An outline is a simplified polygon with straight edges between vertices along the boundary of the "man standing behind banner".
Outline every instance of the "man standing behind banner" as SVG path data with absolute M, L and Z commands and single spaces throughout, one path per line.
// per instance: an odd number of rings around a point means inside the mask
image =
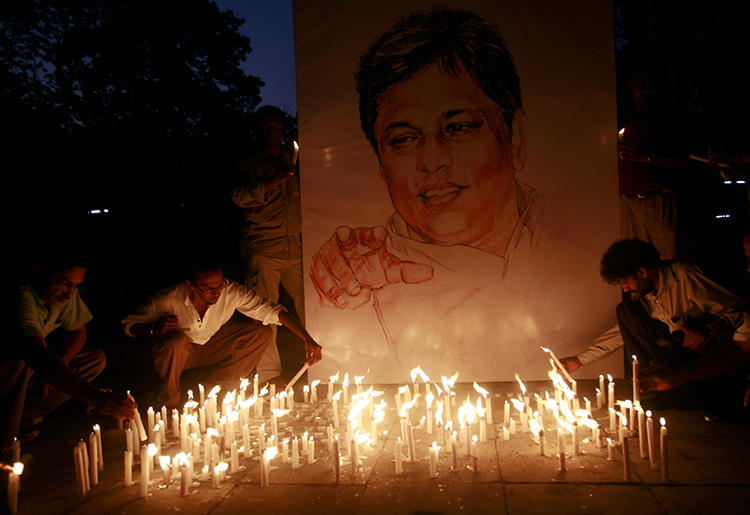
M 298 317 L 304 321 L 304 303 L 301 253 L 301 217 L 299 177 L 296 173 L 296 149 L 293 154 L 284 149 L 284 139 L 286 131 L 286 115 L 274 106 L 263 106 L 255 112 L 254 151 L 241 160 L 238 180 L 232 192 L 232 200 L 242 211 L 246 225 L 241 229 L 239 246 L 246 286 L 273 302 L 278 302 L 280 285 L 291 296 Z M 282 374 L 281 362 L 276 342 L 276 328 L 273 326 L 273 344 L 268 346 L 258 365 L 258 373 L 261 381 L 267 381 Z

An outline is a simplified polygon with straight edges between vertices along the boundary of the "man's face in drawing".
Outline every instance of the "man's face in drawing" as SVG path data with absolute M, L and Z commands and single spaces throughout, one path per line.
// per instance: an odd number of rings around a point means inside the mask
M 497 105 L 485 95 L 477 83 L 466 73 L 452 74 L 434 63 L 386 91 L 381 100 L 374 129 L 382 172 L 395 208 L 411 227 L 427 239 L 443 245 L 459 244 L 477 246 L 494 231 L 511 229 L 517 215 L 515 182 L 510 131 L 506 126 Z

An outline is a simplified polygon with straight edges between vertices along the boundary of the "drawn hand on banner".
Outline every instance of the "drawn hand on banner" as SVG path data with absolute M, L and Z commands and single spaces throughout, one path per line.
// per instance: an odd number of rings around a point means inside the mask
M 318 252 L 313 256 L 310 275 L 313 283 L 320 297 L 322 305 L 331 307 L 356 309 L 369 302 L 372 291 L 396 283 L 418 284 L 430 280 L 433 276 L 434 270 L 430 265 L 402 260 L 388 250 L 388 236 L 384 226 L 351 228 L 347 226 L 339 226 L 330 239 L 323 244 Z

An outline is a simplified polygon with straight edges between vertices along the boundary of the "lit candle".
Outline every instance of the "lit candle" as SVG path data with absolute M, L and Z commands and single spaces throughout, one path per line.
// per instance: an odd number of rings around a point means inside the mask
M 317 389 L 317 385 L 321 382 L 318 380 L 314 380 L 311 384 L 311 394 L 310 399 L 311 403 L 316 403 L 318 402 Z
M 101 429 L 98 423 L 93 425 L 93 430 L 96 437 L 97 445 L 98 471 L 102 471 L 104 467 L 103 458 L 103 450 L 101 433 Z
M 458 471 L 458 467 L 457 444 L 457 434 L 454 430 L 450 435 L 451 451 L 451 471 Z
M 557 428 L 558 434 L 558 450 L 559 470 L 563 472 L 566 471 L 566 464 L 565 447 L 564 434 L 561 428 L 559 427 Z
M 206 482 L 209 480 L 209 465 L 207 464 L 202 467 L 201 474 L 201 481 Z
M 645 425 L 645 413 L 643 409 L 640 404 L 636 407 L 638 415 L 637 414 L 638 422 L 638 433 L 640 456 L 642 459 L 646 459 L 648 457 L 647 442 L 646 432 Z
M 239 459 L 238 454 L 237 445 L 236 441 L 232 441 L 230 448 L 230 472 L 234 473 L 239 470 Z
M 540 429 L 538 433 L 539 443 L 539 455 L 544 456 L 545 454 L 544 430 Z
M 607 373 L 608 381 L 609 381 L 608 386 L 608 407 L 611 409 L 615 409 L 615 384 L 613 379 L 611 375 Z
M 573 422 L 572 430 L 573 448 L 574 449 L 573 454 L 575 455 L 579 455 L 580 453 L 580 447 L 578 435 L 578 424 L 577 422 Z
M 332 461 L 333 459 L 334 478 L 336 483 L 340 483 L 340 456 L 339 439 L 337 435 L 334 440 L 333 446 Z
M 299 439 L 295 436 L 292 442 L 292 468 L 295 469 L 300 468 L 299 449 Z
M 637 358 L 634 354 L 632 357 L 632 372 L 633 402 L 640 402 L 639 376 L 639 363 Z
M 92 485 L 98 485 L 98 470 L 97 459 L 98 451 L 96 437 L 94 433 L 91 433 L 89 438 L 90 472 L 90 477 Z
M 477 435 L 472 435 L 471 450 L 470 454 L 472 462 L 472 468 L 474 473 L 478 473 L 478 463 L 477 440 Z
M 180 467 L 181 474 L 180 479 L 180 494 L 182 498 L 188 495 L 189 481 L 188 476 L 189 478 L 188 467 L 183 463 Z
M 82 440 L 78 443 L 79 447 L 80 447 L 83 459 L 83 479 L 87 493 L 91 488 L 90 478 L 89 471 L 90 465 L 88 452 L 86 443 Z
M 144 498 L 148 498 L 148 487 L 150 479 L 150 471 L 148 453 L 148 446 L 142 444 L 141 449 L 141 470 L 140 497 Z
M 127 487 L 131 486 L 134 484 L 132 480 L 132 473 L 133 455 L 132 451 L 127 451 L 127 449 L 124 453 L 124 486 Z
M 153 434 L 155 423 L 155 413 L 153 407 L 149 407 L 147 410 L 147 423 L 148 435 L 149 441 L 153 442 Z
M 73 449 L 74 463 L 74 467 L 76 480 L 76 484 L 77 490 L 80 496 L 86 496 L 86 491 L 85 484 L 83 480 L 83 468 L 82 455 L 80 451 L 80 447 L 76 444 Z
M 584 397 L 585 405 L 585 410 L 590 413 L 592 413 L 592 407 L 591 402 L 588 398 Z
M 629 442 L 630 438 L 628 436 L 624 436 L 622 444 L 623 466 L 623 477 L 624 481 L 629 482 L 631 478 L 630 475 L 630 470 L 629 447 Z
M 616 423 L 616 413 L 615 409 L 610 407 L 609 410 L 609 430 L 610 432 L 614 432 L 617 428 Z
M 510 434 L 516 434 L 516 423 L 515 419 L 511 417 L 510 420 Z
M 20 489 L 20 477 L 23 472 L 24 466 L 22 462 L 15 462 L 12 468 L 9 472 L 8 481 L 7 499 L 9 511 L 16 514 L 18 506 L 18 496 Z
M 358 466 L 359 462 L 358 455 L 358 449 L 356 439 L 352 438 L 349 443 L 350 449 L 351 471 L 352 475 L 356 476 L 358 472 Z
M 608 436 L 607 441 L 607 447 L 608 455 L 607 460 L 609 461 L 613 461 L 614 459 L 614 442 Z
M 408 438 L 407 445 L 408 443 L 409 459 L 410 462 L 415 462 L 416 460 L 415 443 L 413 431 L 413 428 L 410 422 L 407 419 Z
M 661 464 L 661 481 L 665 483 L 669 481 L 668 474 L 668 434 L 666 426 L 666 421 L 664 417 L 661 417 L 660 420 L 661 427 L 660 432 L 660 442 Z
M 401 437 L 397 437 L 395 449 L 395 474 L 400 476 L 403 472 L 402 457 L 402 449 L 403 443 Z
M 303 388 L 303 402 L 306 404 L 310 403 L 309 402 L 309 385 L 304 385 Z
M 603 400 L 603 396 L 602 391 L 598 388 L 596 388 L 596 397 L 597 409 L 601 409 L 602 408 Z
M 171 470 L 171 460 L 169 456 L 159 456 L 159 465 L 162 470 L 163 484 L 165 488 L 170 484 Z
M 316 461 L 315 456 L 315 444 L 314 437 L 310 435 L 308 445 L 308 463 L 312 464 Z
M 510 433 L 508 427 L 504 426 L 503 427 L 503 439 L 504 441 L 508 441 L 510 438 Z
M 438 449 L 438 444 L 434 440 L 429 450 L 429 456 L 430 460 L 429 463 L 429 468 L 430 478 L 434 478 L 437 477 L 437 471 Z
M 653 421 L 651 417 L 651 412 L 649 409 L 646 413 L 647 420 L 646 421 L 648 453 L 651 470 L 657 468 L 655 456 L 655 449 L 654 430 Z
M 508 426 L 510 422 L 510 404 L 508 400 L 505 400 L 504 405 L 504 420 L 503 424 L 504 426 Z

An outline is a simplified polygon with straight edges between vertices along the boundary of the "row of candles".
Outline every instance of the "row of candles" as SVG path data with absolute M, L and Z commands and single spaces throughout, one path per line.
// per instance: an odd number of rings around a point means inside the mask
M 200 481 L 208 481 L 213 470 L 213 484 L 217 487 L 226 474 L 239 470 L 239 456 L 252 459 L 254 447 L 258 451 L 261 487 L 270 485 L 271 462 L 279 455 L 295 469 L 301 466 L 301 457 L 307 457 L 307 463 L 315 463 L 315 437 L 309 433 L 289 439 L 279 439 L 278 419 L 296 410 L 292 383 L 278 395 L 272 386 L 260 389 L 255 375 L 252 394 L 248 396 L 249 380 L 242 379 L 239 390 L 226 393 L 219 411 L 217 386 L 207 394 L 199 384 L 199 401 L 189 399 L 182 411 L 171 410 L 171 431 L 167 430 L 168 413 L 164 406 L 158 413 L 149 407 L 145 426 L 139 414 L 125 430 L 124 485 L 133 485 L 132 470 L 135 455 L 141 458 L 140 495 L 147 498 L 149 482 L 156 465 L 162 468 L 162 485 L 168 485 L 179 471 L 182 495 L 187 495 L 193 479 L 195 465 L 202 460 Z M 458 407 L 454 387 L 459 374 L 433 383 L 418 366 L 412 372 L 412 384 L 399 387 L 395 397 L 396 410 L 400 420 L 400 432 L 395 441 L 394 465 L 396 474 L 403 474 L 403 463 L 416 461 L 413 414 L 422 403 L 424 410 L 416 428 L 435 436 L 428 448 L 430 477 L 436 477 L 441 448 L 450 453 L 450 471 L 459 470 L 459 452 L 471 460 L 471 469 L 478 471 L 477 445 L 488 441 L 488 428 L 494 428 L 492 395 L 476 383 L 472 384 L 478 395 L 474 403 L 468 398 Z M 557 427 L 559 468 L 566 470 L 565 451 L 567 433 L 573 437 L 573 455 L 579 454 L 579 433 L 582 426 L 589 427 L 597 447 L 603 447 L 604 433 L 602 426 L 593 418 L 590 401 L 584 398 L 585 409 L 581 409 L 574 381 L 549 350 L 551 366 L 549 375 L 554 388 L 552 396 L 534 394 L 537 410 L 531 410 L 531 398 L 517 375 L 522 394 L 504 402 L 502 436 L 505 441 L 518 430 L 530 432 L 544 456 L 545 434 L 544 414 L 553 414 Z M 348 456 L 352 474 L 357 475 L 361 464 L 362 447 L 372 445 L 377 439 L 377 425 L 383 421 L 387 405 L 381 391 L 363 387 L 364 376 L 354 376 L 355 391 L 351 392 L 348 373 L 340 383 L 338 374 L 328 379 L 329 423 L 326 429 L 334 481 L 340 481 L 344 456 Z M 607 389 L 610 420 L 609 430 L 622 448 L 625 476 L 629 481 L 628 439 L 631 433 L 627 421 L 637 418 L 641 457 L 648 457 L 653 468 L 656 462 L 652 416 L 641 408 L 637 395 L 637 362 L 634 358 L 634 400 L 615 401 L 614 382 L 610 375 Z M 95 427 L 87 447 L 82 441 L 74 449 L 79 491 L 83 496 L 103 466 L 100 431 Z M 317 380 L 303 388 L 304 410 L 318 405 Z M 667 429 L 662 418 L 661 441 L 662 480 L 667 481 Z M 173 439 L 172 446 L 179 446 L 179 452 L 172 457 L 160 454 L 167 445 L 168 432 Z M 604 377 L 600 377 L 596 407 L 603 408 Z M 606 438 L 610 460 L 617 444 L 613 438 Z M 511 407 L 518 412 L 520 427 L 511 415 Z M 223 461 L 228 451 L 229 463 Z M 252 444 L 251 433 L 258 441 Z M 269 424 L 271 435 L 265 434 Z

